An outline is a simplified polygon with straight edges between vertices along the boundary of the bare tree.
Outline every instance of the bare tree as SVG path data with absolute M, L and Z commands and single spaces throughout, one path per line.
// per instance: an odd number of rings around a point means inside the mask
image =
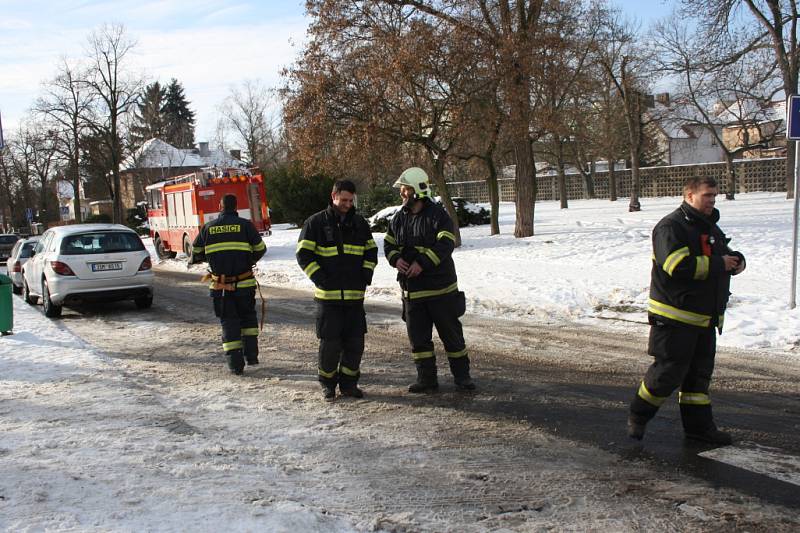
M 273 168 L 285 160 L 285 153 L 278 102 L 274 95 L 257 80 L 247 80 L 239 87 L 232 87 L 229 96 L 222 105 L 220 110 L 226 125 L 233 133 L 236 139 L 244 147 L 246 156 L 251 165 L 266 168 Z
M 612 16 L 604 30 L 600 41 L 602 46 L 598 48 L 598 59 L 608 76 L 623 104 L 625 121 L 627 126 L 629 154 L 631 168 L 632 188 L 628 211 L 637 211 L 641 210 L 640 197 L 640 178 L 639 167 L 645 144 L 644 125 L 644 110 L 650 72 L 649 57 L 644 49 L 639 45 L 637 32 L 630 24 L 623 22 L 617 17 Z
M 13 227 L 21 223 L 22 218 L 19 214 L 23 211 L 18 208 L 18 185 L 10 140 L 6 138 L 6 143 L 0 150 L 0 198 L 4 199 L 0 205 L 0 215 L 2 215 L 4 225 Z
M 798 23 L 800 19 L 797 0 L 683 0 L 683 13 L 697 22 L 704 31 L 707 47 L 716 47 L 719 55 L 725 55 L 727 63 L 734 63 L 743 56 L 765 45 L 772 50 L 775 62 L 780 70 L 784 97 L 798 93 L 798 80 L 800 76 L 800 46 L 798 42 Z M 794 195 L 794 163 L 796 155 L 793 150 L 787 150 L 786 183 L 787 197 L 791 199 Z
M 547 20 L 549 10 L 560 8 L 562 1 L 546 2 L 542 0 L 500 0 L 490 3 L 484 0 L 468 0 L 464 2 L 445 3 L 419 0 L 384 0 L 388 3 L 409 6 L 443 20 L 455 27 L 471 33 L 485 46 L 489 48 L 498 64 L 496 71 L 500 77 L 503 98 L 512 139 L 516 163 L 515 177 L 516 187 L 516 214 L 515 237 L 528 237 L 534 235 L 534 208 L 536 196 L 536 177 L 530 130 L 533 118 L 532 90 L 533 64 L 534 51 L 542 47 L 558 47 L 563 36 L 547 32 L 548 27 Z
M 665 120 L 674 121 L 679 126 L 699 126 L 714 138 L 725 157 L 727 189 L 726 199 L 735 199 L 736 183 L 733 160 L 749 150 L 768 146 L 782 130 L 776 126 L 777 121 L 771 112 L 770 105 L 775 95 L 782 89 L 770 51 L 764 48 L 754 49 L 734 62 L 729 62 L 718 56 L 719 50 L 708 46 L 706 40 L 673 19 L 656 25 L 657 45 L 661 51 L 660 62 L 661 71 L 680 80 L 678 92 L 673 96 L 669 115 Z M 736 131 L 736 136 L 725 135 L 726 131 Z
M 87 122 L 93 102 L 93 98 L 84 82 L 87 76 L 65 58 L 62 58 L 59 71 L 53 79 L 45 84 L 45 94 L 36 101 L 35 110 L 54 122 L 61 131 L 54 149 L 67 159 L 69 172 L 74 192 L 74 209 L 76 222 L 81 222 L 81 210 L 80 141 L 89 124 Z
M 543 131 L 542 140 L 538 146 L 547 151 L 556 168 L 560 208 L 568 208 L 565 168 L 570 158 L 570 152 L 574 152 L 580 133 L 576 127 L 585 111 L 580 104 L 586 101 L 593 85 L 589 68 L 590 52 L 598 46 L 596 40 L 600 22 L 601 11 L 585 9 L 581 4 L 565 4 L 554 14 L 550 23 L 558 35 L 570 35 L 570 39 L 557 48 L 545 47 L 537 51 L 535 63 L 538 72 L 534 77 L 534 91 L 541 103 L 537 106 L 539 110 L 537 122 Z
M 478 159 L 486 168 L 486 178 L 490 207 L 490 235 L 496 235 L 500 233 L 499 222 L 499 211 L 498 154 L 502 140 L 504 121 L 504 114 L 501 106 L 499 87 L 495 76 L 490 76 L 491 82 L 484 87 L 484 91 L 475 94 L 462 116 L 463 123 L 461 127 L 463 133 L 452 154 L 455 158 L 468 161 L 472 159 Z
M 117 24 L 107 24 L 90 33 L 88 47 L 88 71 L 84 82 L 90 89 L 90 93 L 96 101 L 95 109 L 86 119 L 97 138 L 106 145 L 113 203 L 113 220 L 119 223 L 124 220 L 121 193 L 120 165 L 125 156 L 125 146 L 123 141 L 125 116 L 133 111 L 144 86 L 144 78 L 129 70 L 128 61 L 136 42 L 127 38 L 124 26 Z
M 30 120 L 21 131 L 21 136 L 26 144 L 29 156 L 29 170 L 37 182 L 39 201 L 39 221 L 45 223 L 59 219 L 59 209 L 56 201 L 55 178 L 56 165 L 58 161 L 58 154 L 56 148 L 58 142 L 58 132 L 47 123 L 42 121 Z

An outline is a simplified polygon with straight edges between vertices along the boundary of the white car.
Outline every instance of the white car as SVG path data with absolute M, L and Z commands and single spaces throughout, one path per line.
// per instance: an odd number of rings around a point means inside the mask
M 23 286 L 22 277 L 22 267 L 28 260 L 31 257 L 33 249 L 39 240 L 39 236 L 35 236 L 18 240 L 15 244 L 8 259 L 7 266 L 8 275 L 12 281 L 12 289 L 15 294 L 21 294 Z
M 151 259 L 140 238 L 134 231 L 122 225 L 114 224 L 77 224 L 48 229 L 41 237 L 33 251 L 33 255 L 22 268 L 23 298 L 30 304 L 35 304 L 41 299 L 46 317 L 60 317 L 63 305 L 92 301 L 109 301 L 133 299 L 138 308 L 150 308 L 153 300 L 153 276 Z

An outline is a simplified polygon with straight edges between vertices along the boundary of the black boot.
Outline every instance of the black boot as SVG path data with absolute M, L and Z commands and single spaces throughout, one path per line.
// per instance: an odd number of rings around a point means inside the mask
M 630 405 L 630 410 L 627 424 L 628 436 L 633 439 L 638 440 L 642 440 L 644 435 L 647 423 L 654 417 L 659 408 L 641 398 L 637 393 L 634 397 Z
M 333 402 L 335 398 L 335 389 L 334 387 L 330 387 L 323 384 L 322 389 L 323 395 L 323 399 L 327 402 Z
M 438 391 L 438 384 L 436 362 L 434 357 L 429 357 L 415 362 L 417 373 L 417 379 L 415 383 L 411 384 L 408 388 L 409 392 L 414 393 L 428 393 Z
M 330 378 L 320 375 L 319 376 L 319 381 L 322 388 L 323 397 L 326 402 L 333 402 L 335 398 L 337 383 L 338 385 L 338 376 Z
M 454 378 L 456 389 L 462 391 L 472 391 L 476 389 L 476 385 L 472 380 L 470 376 L 469 361 L 469 357 L 465 355 L 457 358 L 448 358 L 450 368 Z
M 361 389 L 354 385 L 344 388 L 340 385 L 340 392 L 342 396 L 357 398 L 364 398 L 364 393 Z
M 230 372 L 236 375 L 242 375 L 245 364 L 244 357 L 242 353 L 242 350 L 238 349 L 239 350 L 233 350 L 226 352 L 226 360 L 228 368 Z
M 713 420 L 711 404 L 699 405 L 681 403 L 680 408 L 683 426 L 686 438 L 700 441 L 712 444 L 724 445 L 728 445 L 732 444 L 732 438 L 730 434 L 719 430 Z
M 642 440 L 645 432 L 647 421 L 635 416 L 631 414 L 628 418 L 627 424 L 628 436 L 633 439 L 638 440 Z
M 360 375 L 360 370 L 348 370 L 347 373 L 342 371 L 339 376 L 339 389 L 342 396 L 345 396 L 357 398 L 364 398 L 364 393 L 357 385 Z

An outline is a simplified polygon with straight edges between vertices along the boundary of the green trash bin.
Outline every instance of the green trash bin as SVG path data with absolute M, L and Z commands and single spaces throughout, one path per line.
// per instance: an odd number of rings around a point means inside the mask
M 0 333 L 5 334 L 11 333 L 13 328 L 13 312 L 12 289 L 12 281 L 10 277 L 6 275 L 0 274 Z

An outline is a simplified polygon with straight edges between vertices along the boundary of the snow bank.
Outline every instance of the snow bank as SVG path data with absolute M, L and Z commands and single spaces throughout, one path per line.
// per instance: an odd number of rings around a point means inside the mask
M 564 211 L 557 202 L 539 202 L 535 209 L 535 236 L 523 239 L 513 238 L 515 212 L 513 203 L 500 204 L 501 235 L 488 236 L 489 226 L 462 228 L 463 245 L 454 254 L 461 288 L 468 294 L 468 312 L 493 316 L 522 318 L 543 322 L 576 322 L 611 328 L 631 328 L 646 332 L 646 315 L 651 259 L 650 232 L 659 219 L 680 205 L 680 197 L 643 199 L 643 211 L 629 214 L 625 199 L 613 203 L 606 200 L 573 200 Z M 732 240 L 730 245 L 747 256 L 747 271 L 732 280 L 732 296 L 720 345 L 748 349 L 797 350 L 800 343 L 800 309 L 789 310 L 792 202 L 780 193 L 739 194 L 735 201 L 718 200 L 721 217 L 720 226 Z M 297 266 L 294 256 L 299 229 L 277 224 L 266 241 L 269 251 L 258 267 L 266 284 L 311 289 L 311 283 Z M 367 298 L 390 301 L 399 300 L 394 270 L 389 267 L 382 254 Z M 384 234 L 375 233 L 375 239 L 382 251 Z M 186 267 L 176 262 L 166 262 L 182 269 Z

